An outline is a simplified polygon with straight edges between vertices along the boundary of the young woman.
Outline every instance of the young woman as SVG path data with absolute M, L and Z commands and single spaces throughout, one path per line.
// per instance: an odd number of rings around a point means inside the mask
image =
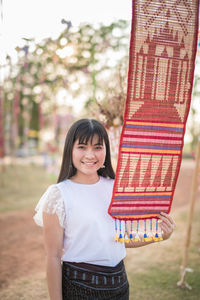
M 41 198 L 36 208 L 37 214 L 33 217 L 38 225 L 44 226 L 44 240 L 46 252 L 47 277 L 50 300 L 92 299 L 104 300 L 108 299 L 129 300 L 129 286 L 123 261 L 126 254 L 125 247 L 140 247 L 152 243 L 143 241 L 137 242 L 131 242 L 127 244 L 115 242 L 113 238 L 114 234 L 114 220 L 107 212 L 110 203 L 115 175 L 111 164 L 109 140 L 107 133 L 103 125 L 94 119 L 81 119 L 73 124 L 66 137 L 61 169 L 57 184 L 51 185 Z M 160 225 L 164 240 L 168 239 L 173 231 L 175 224 L 173 220 L 169 215 L 162 213 L 160 217 L 161 221 Z

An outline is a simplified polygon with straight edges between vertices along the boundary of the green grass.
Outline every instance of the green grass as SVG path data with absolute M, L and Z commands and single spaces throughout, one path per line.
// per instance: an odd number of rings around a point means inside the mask
M 186 280 L 192 287 L 191 291 L 177 287 L 176 283 L 180 280 L 180 268 L 182 257 L 188 211 L 188 206 L 181 207 L 171 212 L 176 222 L 177 227 L 171 238 L 167 241 L 140 248 L 128 249 L 125 263 L 130 285 L 130 300 L 200 300 L 200 228 L 199 224 L 200 204 L 198 200 L 195 206 L 195 210 L 192 228 L 191 241 L 188 258 L 188 267 L 193 268 L 193 273 L 186 273 Z M 54 183 L 42 167 L 33 165 L 34 166 L 7 166 L 5 172 L 0 178 L 0 212 L 4 214 L 12 210 L 28 210 L 33 208 L 48 185 Z M 48 300 L 47 289 L 44 270 L 38 270 L 39 273 L 35 273 L 25 278 L 21 277 L 15 280 L 7 287 L 0 292 L 0 299 L 7 300 L 42 300 Z
M 9 211 L 27 209 L 32 208 L 37 202 L 47 186 L 54 183 L 48 174 L 47 174 L 42 166 L 30 165 L 17 165 L 13 166 L 9 165 L 5 167 L 5 171 L 1 173 L 0 180 L 0 213 L 4 213 Z
M 136 275 L 129 274 L 129 280 L 131 288 L 130 287 L 131 293 L 131 299 L 160 300 L 174 300 L 178 299 L 187 300 L 189 299 L 194 300 L 200 300 L 200 286 L 199 282 L 200 276 L 200 270 L 195 270 L 195 273 L 189 273 L 187 276 L 187 282 L 194 288 L 190 291 L 191 290 L 178 288 L 175 283 L 180 280 L 177 271 L 177 267 L 174 266 L 174 270 L 169 270 L 161 265 L 160 266 L 156 266 L 149 268 L 148 265 L 146 271 L 142 274 L 134 274 Z

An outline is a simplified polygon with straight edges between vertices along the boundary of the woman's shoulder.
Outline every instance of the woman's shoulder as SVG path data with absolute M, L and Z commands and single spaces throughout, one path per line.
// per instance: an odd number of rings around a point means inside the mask
M 50 193 L 50 194 L 58 190 L 58 184 L 56 183 L 57 184 L 52 184 L 47 187 L 44 193 L 45 194 L 46 193 Z
M 46 190 L 42 196 L 41 199 L 44 198 L 46 203 L 59 203 L 63 201 L 62 196 L 62 194 L 59 187 L 59 184 L 50 184 L 52 185 L 48 186 Z
M 49 186 L 43 194 L 38 203 L 35 209 L 37 213 L 35 214 L 34 219 L 37 224 L 41 226 L 43 226 L 43 222 L 42 213 L 45 212 L 51 214 L 52 214 L 56 213 L 59 218 L 60 224 L 63 227 L 65 216 L 65 210 L 63 198 L 61 193 L 58 187 L 58 184 L 53 184 Z

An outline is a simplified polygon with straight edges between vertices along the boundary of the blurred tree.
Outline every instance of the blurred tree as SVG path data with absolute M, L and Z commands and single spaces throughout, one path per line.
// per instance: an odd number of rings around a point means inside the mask
M 65 29 L 56 40 L 50 38 L 44 39 L 39 44 L 30 39 L 24 39 L 24 47 L 17 47 L 18 59 L 17 63 L 13 65 L 10 57 L 7 57 L 8 67 L 7 75 L 4 79 L 4 122 L 6 128 L 7 150 L 15 153 L 16 149 L 27 144 L 27 139 L 35 134 L 37 136 L 42 124 L 48 124 L 51 120 L 51 116 L 57 104 L 56 96 L 59 90 L 64 88 L 74 99 L 82 94 L 87 95 L 88 100 L 85 105 L 91 112 L 95 110 L 95 115 L 100 117 L 104 116 L 104 120 L 107 126 L 111 126 L 114 119 L 118 116 L 121 124 L 122 116 L 118 114 L 122 112 L 121 105 L 124 99 L 124 85 L 121 80 L 126 77 L 126 71 L 123 76 L 121 73 L 125 69 L 128 52 L 128 32 L 127 34 L 128 22 L 120 20 L 107 26 L 100 24 L 95 27 L 89 24 L 82 24 L 77 28 L 73 28 L 71 23 L 62 19 L 62 23 L 67 25 Z M 114 100 L 118 100 L 117 105 L 113 105 Z
M 47 38 L 38 43 L 33 40 L 28 39 L 24 39 L 24 47 L 17 47 L 18 59 L 17 63 L 13 64 L 10 57 L 7 57 L 7 76 L 5 76 L 3 84 L 3 100 L 4 124 L 6 151 L 15 153 L 17 148 L 26 146 L 28 140 L 33 138 L 38 141 L 39 136 L 39 132 L 42 128 L 53 124 L 55 140 L 59 140 L 60 131 L 60 127 L 59 123 L 61 119 L 56 117 L 57 112 L 59 109 L 58 96 L 60 92 L 64 90 L 75 101 L 81 96 L 85 103 L 83 110 L 83 115 L 88 115 L 93 116 L 103 122 L 107 128 L 119 127 L 123 124 L 124 105 L 126 96 L 128 65 L 130 24 L 126 21 L 120 20 L 109 25 L 98 24 L 100 25 L 80 24 L 80 27 L 73 27 L 70 21 L 62 20 L 63 25 L 66 27 L 57 39 Z M 191 132 L 194 137 L 193 143 L 195 143 L 199 132 L 194 125 L 191 129 Z M 199 79 L 195 79 L 194 86 L 194 96 L 197 91 Z M 192 115 L 196 114 L 196 108 L 192 107 Z

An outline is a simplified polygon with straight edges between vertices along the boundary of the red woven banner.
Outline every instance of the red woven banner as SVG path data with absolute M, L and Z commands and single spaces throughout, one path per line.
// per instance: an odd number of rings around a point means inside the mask
M 161 211 L 169 213 L 171 206 L 181 162 L 185 127 L 190 105 L 193 80 L 198 28 L 198 0 L 133 0 L 133 9 L 129 61 L 128 87 L 123 126 L 120 141 L 117 170 L 111 203 L 109 209 L 109 214 L 114 218 L 120 220 L 137 220 L 156 219 Z

